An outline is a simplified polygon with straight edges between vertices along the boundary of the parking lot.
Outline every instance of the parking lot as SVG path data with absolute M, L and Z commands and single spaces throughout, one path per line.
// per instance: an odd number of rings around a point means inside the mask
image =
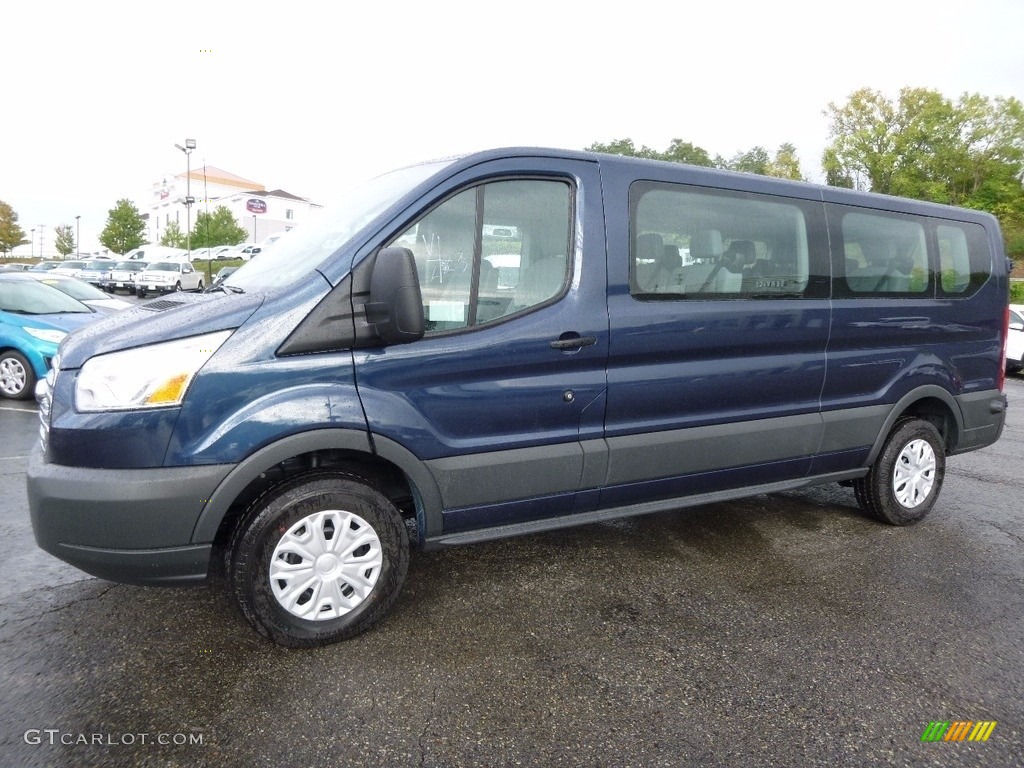
M 353 641 L 314 651 L 283 651 L 256 636 L 219 585 L 171 590 L 115 585 L 88 577 L 38 550 L 32 540 L 24 488 L 24 467 L 38 430 L 34 406 L 0 401 L 0 530 L 8 546 L 0 594 L 0 764 L 14 766 L 275 766 L 280 765 L 397 766 L 699 766 L 1024 765 L 1024 529 L 1020 509 L 1024 378 L 1010 380 L 1008 428 L 996 446 L 950 459 L 944 490 L 932 515 L 920 525 L 899 529 L 876 524 L 858 513 L 851 489 L 830 486 L 414 556 L 405 590 L 387 620 Z M 921 742 L 930 721 L 998 721 L 987 742 Z

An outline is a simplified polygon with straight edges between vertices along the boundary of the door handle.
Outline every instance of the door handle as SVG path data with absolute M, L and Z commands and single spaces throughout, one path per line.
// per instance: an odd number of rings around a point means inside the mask
M 550 346 L 554 349 L 565 351 L 578 349 L 596 344 L 597 340 L 594 336 L 582 337 L 572 332 L 564 334 L 558 339 L 550 342 Z

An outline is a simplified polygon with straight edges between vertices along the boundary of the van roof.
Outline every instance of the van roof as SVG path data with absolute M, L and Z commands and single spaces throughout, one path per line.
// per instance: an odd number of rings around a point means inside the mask
M 447 158 L 438 158 L 428 162 L 448 162 L 457 167 L 469 167 L 484 162 L 515 157 L 537 157 L 594 162 L 609 168 L 633 169 L 632 176 L 637 174 L 636 169 L 649 169 L 651 175 L 643 177 L 653 181 L 673 181 L 670 176 L 674 170 L 685 169 L 688 177 L 685 183 L 716 187 L 722 186 L 743 191 L 759 192 L 905 212 L 948 218 L 989 223 L 997 221 L 994 216 L 986 212 L 932 202 L 837 187 L 814 183 L 667 161 L 587 151 L 540 147 L 505 147 L 485 150 Z

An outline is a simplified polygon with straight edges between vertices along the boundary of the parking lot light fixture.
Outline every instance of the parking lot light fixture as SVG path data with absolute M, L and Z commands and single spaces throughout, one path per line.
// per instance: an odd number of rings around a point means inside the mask
M 75 215 L 76 225 L 76 259 L 80 256 L 80 215 Z
M 190 243 L 191 223 L 190 211 L 194 200 L 190 192 L 190 154 L 196 147 L 196 139 L 185 139 L 185 147 L 175 143 L 174 146 L 186 155 L 186 190 L 185 203 L 187 216 L 186 244 L 189 261 L 191 261 L 191 247 Z

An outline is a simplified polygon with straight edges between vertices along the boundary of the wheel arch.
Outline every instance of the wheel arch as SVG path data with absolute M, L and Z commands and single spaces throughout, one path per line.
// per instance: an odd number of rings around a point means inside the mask
M 404 516 L 416 520 L 419 539 L 424 536 L 424 506 L 440 499 L 438 490 L 425 466 L 411 453 L 387 445 L 384 452 L 376 452 L 367 432 L 349 429 L 321 429 L 291 435 L 258 450 L 239 463 L 225 478 L 206 502 L 193 531 L 192 542 L 224 545 L 238 518 L 255 498 L 270 488 L 301 473 L 326 468 L 339 469 L 367 480 L 391 500 Z
M 875 462 L 895 424 L 902 418 L 909 416 L 920 418 L 933 424 L 942 436 L 947 454 L 951 453 L 958 443 L 963 430 L 963 418 L 960 408 L 955 399 L 948 391 L 936 384 L 917 388 L 906 394 L 893 406 L 885 420 L 866 461 L 866 466 L 870 466 Z

